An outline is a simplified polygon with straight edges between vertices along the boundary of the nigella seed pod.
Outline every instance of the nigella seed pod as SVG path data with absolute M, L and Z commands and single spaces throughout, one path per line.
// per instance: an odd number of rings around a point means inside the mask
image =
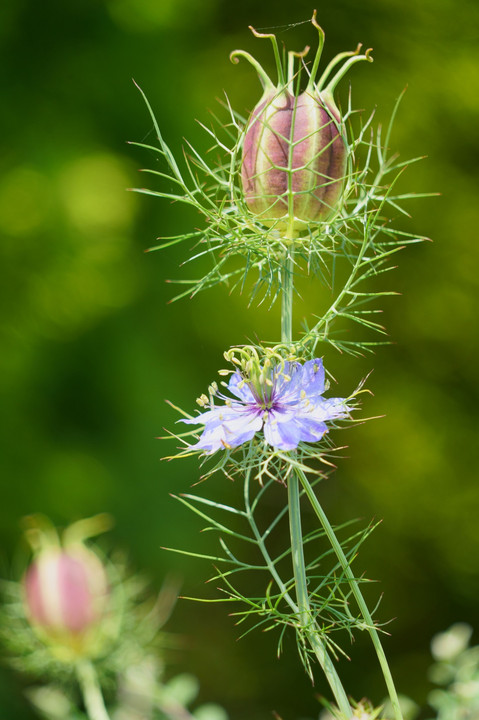
M 296 97 L 286 90 L 279 95 L 274 91 L 255 108 L 249 121 L 244 139 L 241 175 L 245 201 L 251 212 L 266 226 L 287 225 L 292 220 L 296 229 L 312 222 L 326 220 L 334 212 L 342 193 L 347 164 L 347 150 L 339 128 L 339 115 L 319 93 L 304 92 Z
M 334 88 L 351 65 L 361 60 L 372 61 L 369 50 L 363 55 L 359 54 L 361 45 L 353 52 L 341 53 L 330 62 L 319 81 L 315 81 L 324 42 L 324 33 L 317 23 L 315 12 L 311 21 L 319 34 L 318 49 L 310 72 L 306 90 L 299 92 L 301 67 L 295 70 L 295 59 L 299 58 L 303 66 L 308 47 L 301 53 L 289 52 L 286 72 L 282 65 L 276 36 L 257 33 L 252 27 L 255 36 L 272 40 L 278 74 L 276 86 L 260 65 L 249 53 L 239 50 L 232 53 L 231 58 L 237 63 L 239 56 L 245 57 L 256 69 L 264 90 L 262 98 L 253 111 L 246 126 L 243 142 L 241 165 L 241 184 L 245 203 L 249 210 L 263 225 L 277 229 L 287 238 L 293 238 L 311 224 L 328 220 L 339 209 L 348 171 L 348 152 L 346 136 L 340 114 L 333 97 Z M 344 60 L 340 68 L 329 80 L 333 68 Z

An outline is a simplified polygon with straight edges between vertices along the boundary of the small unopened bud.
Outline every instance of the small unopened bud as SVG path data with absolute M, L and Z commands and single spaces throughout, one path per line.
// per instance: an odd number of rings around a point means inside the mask
M 45 640 L 67 648 L 79 654 L 88 654 L 89 637 L 94 633 L 105 614 L 108 606 L 109 594 L 106 572 L 99 558 L 82 544 L 79 543 L 65 549 L 58 546 L 48 546 L 39 551 L 26 573 L 24 579 L 24 593 L 27 619 Z

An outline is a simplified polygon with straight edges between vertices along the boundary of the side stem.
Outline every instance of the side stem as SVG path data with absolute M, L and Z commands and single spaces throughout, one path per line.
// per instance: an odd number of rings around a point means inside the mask
M 370 612 L 342 547 L 305 473 L 299 467 L 297 471 L 304 490 L 327 536 L 350 586 L 364 621 L 364 627 L 369 633 L 381 667 L 394 713 L 395 720 L 403 720 L 398 697 L 390 669 L 375 625 Z

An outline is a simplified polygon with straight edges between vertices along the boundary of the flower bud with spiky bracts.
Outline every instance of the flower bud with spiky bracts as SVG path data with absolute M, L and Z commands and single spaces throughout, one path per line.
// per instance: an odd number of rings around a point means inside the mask
M 339 111 L 332 95 L 338 82 L 352 64 L 361 60 L 372 60 L 369 50 L 362 56 L 359 45 L 355 52 L 342 53 L 333 59 L 317 83 L 315 79 L 324 42 L 324 32 L 317 23 L 315 11 L 312 22 L 319 32 L 319 44 L 306 89 L 300 93 L 300 72 L 295 72 L 295 57 L 303 63 L 309 48 L 300 53 L 288 53 L 287 78 L 282 66 L 275 35 L 260 34 L 251 28 L 256 37 L 268 37 L 273 41 L 279 80 L 275 86 L 258 62 L 244 51 L 235 51 L 231 56 L 234 61 L 240 56 L 247 58 L 257 70 L 264 89 L 263 96 L 249 117 L 243 142 L 241 178 L 245 202 L 251 213 L 265 226 L 273 227 L 293 237 L 310 224 L 330 219 L 339 206 L 347 172 L 347 149 Z M 343 60 L 347 60 L 336 74 L 326 83 L 334 67 Z
M 35 555 L 22 580 L 26 618 L 42 640 L 58 649 L 57 655 L 69 659 L 73 656 L 84 657 L 95 654 L 98 648 L 99 627 L 108 612 L 110 597 L 109 585 L 105 568 L 98 556 L 87 547 L 75 531 L 78 524 L 71 526 L 73 532 L 66 532 L 61 545 L 55 532 L 35 529 L 30 531 L 30 539 L 35 548 Z M 81 527 L 86 526 L 89 521 L 82 521 Z

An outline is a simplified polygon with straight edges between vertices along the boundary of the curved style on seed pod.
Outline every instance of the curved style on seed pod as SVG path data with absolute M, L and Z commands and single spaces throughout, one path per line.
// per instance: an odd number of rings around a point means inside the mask
M 249 210 L 263 225 L 275 228 L 293 237 L 311 223 L 329 220 L 339 207 L 347 173 L 347 148 L 340 113 L 334 101 L 333 92 L 338 82 L 354 63 L 364 60 L 372 61 L 369 48 L 365 54 L 360 54 L 360 44 L 355 51 L 338 54 L 328 65 L 318 82 L 315 81 L 324 42 L 324 32 L 316 22 L 316 10 L 311 20 L 319 35 L 318 49 L 310 72 L 306 90 L 299 92 L 300 69 L 295 71 L 295 58 L 305 67 L 304 60 L 309 48 L 300 53 L 288 52 L 287 78 L 282 66 L 277 41 L 274 35 L 259 33 L 250 28 L 255 36 L 272 39 L 279 79 L 275 85 L 257 61 L 247 52 L 238 49 L 231 54 L 232 61 L 238 62 L 239 57 L 245 57 L 257 70 L 264 92 L 249 118 L 244 136 L 241 166 L 241 181 L 244 199 Z M 341 67 L 326 84 L 335 66 L 341 63 Z

